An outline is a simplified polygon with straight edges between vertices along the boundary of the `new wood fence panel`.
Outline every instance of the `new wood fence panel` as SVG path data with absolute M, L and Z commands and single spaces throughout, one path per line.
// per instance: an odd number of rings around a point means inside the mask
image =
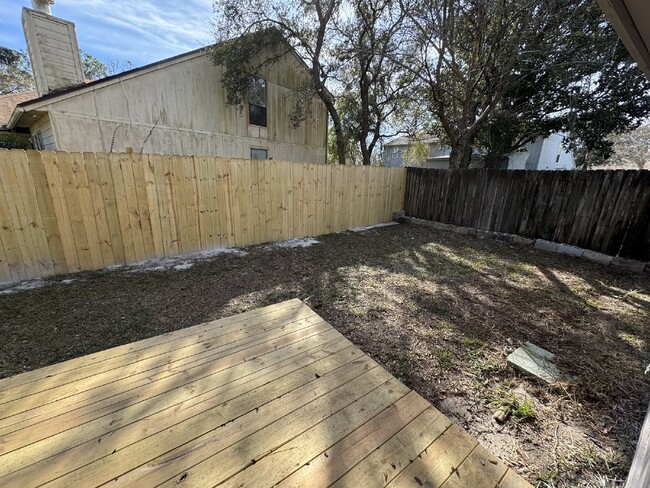
M 406 171 L 398 168 L 346 167 L 275 161 L 230 160 L 225 158 L 134 154 L 76 153 L 0 150 L 0 282 L 15 281 L 116 265 L 222 247 L 232 247 L 320 234 L 390 221 L 393 211 L 403 208 Z
M 650 171 L 599 170 L 593 171 L 518 171 L 496 170 L 441 170 L 409 168 L 407 172 L 404 208 L 409 216 L 446 223 L 545 239 L 574 245 L 613 255 L 642 260 L 650 260 Z

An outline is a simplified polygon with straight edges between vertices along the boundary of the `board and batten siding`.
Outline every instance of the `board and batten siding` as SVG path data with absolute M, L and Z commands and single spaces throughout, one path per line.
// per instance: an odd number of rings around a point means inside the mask
M 267 80 L 267 128 L 261 128 L 249 125 L 247 107 L 230 106 L 226 102 L 226 94 L 221 82 L 222 68 L 214 65 L 203 53 L 199 52 L 138 72 L 125 75 L 70 96 L 64 96 L 49 103 L 47 109 L 56 127 L 57 149 L 66 151 L 97 152 L 119 152 L 132 148 L 133 152 L 249 158 L 251 148 L 267 148 L 270 159 L 322 163 L 326 161 L 327 115 L 325 107 L 317 97 L 312 100 L 311 116 L 296 127 L 291 126 L 292 90 L 304 84 L 305 70 L 294 54 L 288 54 L 261 74 Z
M 32 126 L 30 130 L 32 138 L 39 137 L 41 141 L 42 145 L 41 150 L 56 150 L 56 146 L 54 134 L 51 122 L 48 115 L 45 115 L 36 123 Z
M 30 58 L 39 95 L 77 85 L 84 82 L 84 77 L 75 30 L 74 23 L 34 10 L 25 8 L 23 11 L 22 20 Z
M 2 149 L 0 156 L 0 282 L 11 282 L 110 266 L 201 251 L 313 236 L 391 221 L 393 212 L 402 208 L 406 173 L 404 168 L 329 165 L 279 161 L 257 161 L 199 156 L 178 156 L 151 154 L 43 152 Z

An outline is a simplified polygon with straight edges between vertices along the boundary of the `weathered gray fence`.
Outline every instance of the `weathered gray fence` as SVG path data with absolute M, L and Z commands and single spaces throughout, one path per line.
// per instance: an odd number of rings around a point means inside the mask
M 404 211 L 408 216 L 446 223 L 551 240 L 623 257 L 650 261 L 650 171 L 607 170 L 585 171 L 518 171 L 496 170 L 443 170 L 408 168 Z

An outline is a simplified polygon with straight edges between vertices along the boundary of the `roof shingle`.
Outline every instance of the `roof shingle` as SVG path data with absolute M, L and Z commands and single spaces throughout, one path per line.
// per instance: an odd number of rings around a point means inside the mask
M 35 90 L 31 90 L 29 91 L 21 92 L 4 95 L 0 95 L 0 129 L 5 127 L 9 120 L 16 106 L 21 103 L 37 98 L 37 94 Z

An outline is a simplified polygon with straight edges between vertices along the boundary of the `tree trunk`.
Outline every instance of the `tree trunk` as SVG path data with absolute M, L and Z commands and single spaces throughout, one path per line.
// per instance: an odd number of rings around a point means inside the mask
M 449 169 L 466 169 L 470 167 L 472 152 L 472 147 L 470 143 L 459 138 L 456 143 L 452 143 L 451 152 L 449 159 Z

